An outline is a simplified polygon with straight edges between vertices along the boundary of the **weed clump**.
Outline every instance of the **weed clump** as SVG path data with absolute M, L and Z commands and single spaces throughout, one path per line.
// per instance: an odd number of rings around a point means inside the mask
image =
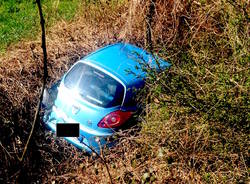
M 153 52 L 171 63 L 171 68 L 158 73 L 145 67 L 149 73 L 145 87 L 141 92 L 141 105 L 145 107 L 134 121 L 139 121 L 138 125 L 117 134 L 118 144 L 109 150 L 104 150 L 103 154 L 108 164 L 113 181 L 117 183 L 188 183 L 247 183 L 249 179 L 248 167 L 249 163 L 248 145 L 249 129 L 249 97 L 248 93 L 249 83 L 249 62 L 248 3 L 244 1 L 169 1 L 157 0 L 155 4 L 155 13 L 151 24 Z M 17 163 L 16 155 L 21 152 L 31 126 L 29 123 L 34 115 L 34 108 L 42 76 L 41 59 L 41 51 L 38 42 L 34 41 L 18 46 L 1 58 L 4 64 L 0 66 L 1 79 L 0 94 L 1 140 L 1 157 L 0 162 L 9 172 L 1 171 L 1 175 L 11 181 L 26 176 L 21 170 L 30 171 L 29 177 L 31 182 L 39 178 L 44 182 L 76 182 L 85 181 L 91 183 L 105 183 L 107 179 L 106 171 L 99 159 L 95 159 L 86 156 L 62 140 L 56 139 L 41 126 L 35 136 L 32 148 L 28 152 L 27 157 L 21 165 Z M 67 24 L 63 22 L 48 30 L 49 75 L 51 83 L 57 80 L 77 59 L 103 45 L 119 41 L 125 41 L 136 44 L 147 49 L 146 32 L 146 18 L 149 2 L 145 0 L 137 1 L 104 1 L 86 2 L 82 10 L 73 22 Z M 32 162 L 38 155 L 40 162 Z M 4 104 L 9 104 L 8 109 L 4 108 Z

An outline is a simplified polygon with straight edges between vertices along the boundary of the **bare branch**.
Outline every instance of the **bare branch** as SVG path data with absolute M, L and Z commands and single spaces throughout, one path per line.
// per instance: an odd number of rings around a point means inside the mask
M 37 5 L 38 7 L 40 18 L 40 23 L 42 31 L 42 42 L 43 56 L 44 72 L 43 79 L 43 83 L 42 88 L 40 93 L 39 102 L 36 108 L 35 116 L 33 121 L 31 130 L 29 136 L 25 145 L 24 150 L 21 157 L 17 156 L 18 160 L 21 162 L 22 162 L 28 147 L 30 141 L 34 131 L 35 125 L 37 122 L 39 118 L 39 114 L 41 106 L 41 104 L 43 97 L 43 93 L 45 88 L 48 75 L 47 66 L 47 55 L 46 44 L 45 27 L 45 21 L 43 17 L 42 9 L 40 0 L 36 0 Z

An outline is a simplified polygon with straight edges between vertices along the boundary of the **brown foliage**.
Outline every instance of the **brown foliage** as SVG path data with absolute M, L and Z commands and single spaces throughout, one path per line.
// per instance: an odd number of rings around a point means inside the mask
M 180 116 L 187 108 L 180 106 L 181 101 L 177 101 L 168 107 L 170 111 L 151 104 L 146 110 L 146 116 L 138 117 L 142 122 L 142 131 L 132 129 L 119 134 L 119 143 L 116 147 L 105 151 L 106 159 L 109 164 L 111 175 L 117 183 L 145 182 L 168 183 L 237 182 L 242 182 L 248 175 L 246 143 L 247 135 L 229 128 L 218 122 L 204 120 L 205 118 L 198 113 L 190 115 Z M 100 160 L 87 157 L 63 140 L 55 138 L 41 127 L 33 139 L 33 149 L 29 151 L 22 166 L 17 163 L 16 155 L 21 153 L 31 127 L 31 121 L 34 115 L 34 109 L 42 82 L 42 52 L 39 41 L 26 41 L 11 47 L 0 59 L 0 128 L 1 134 L 0 165 L 5 165 L 0 174 L 9 181 L 26 179 L 27 182 L 36 180 L 40 178 L 45 183 L 55 181 L 77 183 L 83 182 L 90 183 L 107 183 L 106 172 Z M 220 75 L 212 70 L 223 70 L 224 66 L 213 65 L 219 57 L 221 63 L 224 59 L 233 56 L 232 66 L 228 64 L 231 59 L 224 63 L 229 71 L 228 73 L 240 72 L 247 69 L 238 68 L 237 53 L 231 47 L 241 41 L 244 46 L 244 39 L 238 39 L 239 35 L 246 34 L 240 30 L 238 34 L 227 22 L 225 12 L 229 9 L 236 11 L 229 2 L 219 1 L 204 1 L 158 0 L 152 26 L 152 35 L 154 50 L 166 59 L 174 57 L 176 67 L 170 72 L 177 73 L 181 78 L 184 74 L 187 81 L 195 91 L 198 97 L 206 94 L 217 93 L 217 82 Z M 47 40 L 49 83 L 53 83 L 61 77 L 76 60 L 96 49 L 107 44 L 119 41 L 126 41 L 146 48 L 145 39 L 145 17 L 149 1 L 143 0 L 133 0 L 128 2 L 110 4 L 104 1 L 94 4 L 86 4 L 76 18 L 71 22 L 60 22 L 47 31 Z M 193 59 L 192 69 L 198 73 L 189 73 L 181 67 L 184 65 L 178 54 L 188 50 Z M 240 94 L 246 91 L 243 78 L 232 89 Z M 156 93 L 151 98 L 156 97 L 163 101 L 176 97 Z M 227 44 L 218 42 L 220 51 L 212 50 L 217 43 L 212 40 L 229 39 Z M 245 11 L 239 7 L 246 2 L 242 1 L 235 5 L 238 13 L 247 16 Z M 209 66 L 204 77 L 199 67 L 204 65 Z M 156 83 L 147 85 L 153 89 Z M 226 140 L 232 141 L 230 145 Z M 244 47 L 241 51 L 245 53 Z

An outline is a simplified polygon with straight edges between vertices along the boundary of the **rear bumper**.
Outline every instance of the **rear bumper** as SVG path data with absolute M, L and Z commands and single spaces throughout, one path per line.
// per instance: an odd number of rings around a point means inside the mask
M 72 144 L 79 149 L 84 151 L 88 153 L 92 153 L 92 151 L 90 147 L 98 153 L 100 153 L 100 151 L 105 145 L 110 146 L 108 145 L 107 144 L 107 137 L 111 136 L 113 134 L 111 133 L 105 133 L 101 134 L 87 128 L 81 125 L 80 126 L 80 137 L 64 137 L 65 140 Z M 54 108 L 53 107 L 52 111 L 45 122 L 46 127 L 51 130 L 55 133 L 56 131 L 56 125 L 57 123 L 74 122 L 74 120 L 70 119 L 71 120 L 66 119 L 64 119 L 68 117 L 63 117 L 62 112 L 59 112 L 58 109 Z
M 68 142 L 72 144 L 76 147 L 81 150 L 83 150 L 89 153 L 93 152 L 92 151 L 89 147 L 89 145 L 87 141 L 85 141 L 85 144 L 80 141 L 78 137 L 64 137 L 64 139 L 68 141 Z M 52 121 L 53 122 L 48 121 L 46 122 L 45 123 L 46 127 L 50 130 L 52 130 L 53 133 L 56 133 L 56 122 Z M 94 150 L 97 151 L 97 149 Z M 100 150 L 99 148 L 98 151 Z

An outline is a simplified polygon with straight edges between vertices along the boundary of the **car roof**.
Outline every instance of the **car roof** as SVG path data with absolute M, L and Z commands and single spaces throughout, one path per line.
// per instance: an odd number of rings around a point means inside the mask
M 139 68 L 141 68 L 139 63 L 143 61 L 147 63 L 151 67 L 157 69 L 157 64 L 154 57 L 148 53 L 144 50 L 136 46 L 126 43 L 117 43 L 115 44 L 109 45 L 98 50 L 89 55 L 82 59 L 84 61 L 90 62 L 106 70 L 116 76 L 120 78 L 126 85 L 130 85 L 133 83 L 138 83 L 146 77 L 146 73 Z M 169 63 L 159 58 L 157 58 L 158 64 L 159 62 L 161 67 L 169 67 L 170 65 Z

